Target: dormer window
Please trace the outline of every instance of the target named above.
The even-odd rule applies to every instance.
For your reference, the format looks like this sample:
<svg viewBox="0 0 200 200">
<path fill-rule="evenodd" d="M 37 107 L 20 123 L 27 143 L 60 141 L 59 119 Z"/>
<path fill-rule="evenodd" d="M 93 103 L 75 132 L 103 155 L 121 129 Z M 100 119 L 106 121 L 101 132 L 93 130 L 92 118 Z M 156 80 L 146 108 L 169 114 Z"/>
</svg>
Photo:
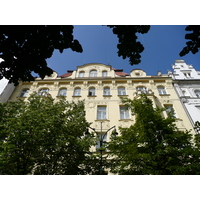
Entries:
<svg viewBox="0 0 200 200">
<path fill-rule="evenodd" d="M 97 77 L 97 71 L 95 70 L 91 70 L 89 74 L 89 77 Z"/>
<path fill-rule="evenodd" d="M 107 71 L 102 71 L 102 77 L 107 77 L 108 73 Z"/>
<path fill-rule="evenodd" d="M 80 71 L 79 73 L 79 77 L 84 77 L 85 76 L 85 72 L 84 71 Z"/>
</svg>

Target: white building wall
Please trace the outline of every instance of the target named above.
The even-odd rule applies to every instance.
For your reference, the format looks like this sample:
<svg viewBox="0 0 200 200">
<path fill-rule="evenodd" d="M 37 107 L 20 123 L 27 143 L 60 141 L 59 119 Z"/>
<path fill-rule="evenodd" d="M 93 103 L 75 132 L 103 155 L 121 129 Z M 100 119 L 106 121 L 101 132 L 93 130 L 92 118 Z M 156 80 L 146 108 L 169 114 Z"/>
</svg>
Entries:
<svg viewBox="0 0 200 200">
<path fill-rule="evenodd" d="M 200 97 L 199 97 L 195 94 L 195 90 L 200 90 L 200 72 L 195 70 L 195 68 L 191 65 L 185 64 L 187 63 L 183 60 L 176 60 L 174 65 L 172 65 L 173 73 L 169 72 L 169 76 L 171 76 L 174 81 L 174 87 L 184 107 L 193 126 L 195 126 L 194 125 L 196 121 L 200 121 Z"/>
<path fill-rule="evenodd" d="M 0 80 L 0 103 L 4 103 L 7 102 L 9 98 L 14 90 L 15 87 L 13 83 L 9 83 L 11 84 L 7 83 L 10 82 L 6 79 L 4 78 Z"/>
</svg>

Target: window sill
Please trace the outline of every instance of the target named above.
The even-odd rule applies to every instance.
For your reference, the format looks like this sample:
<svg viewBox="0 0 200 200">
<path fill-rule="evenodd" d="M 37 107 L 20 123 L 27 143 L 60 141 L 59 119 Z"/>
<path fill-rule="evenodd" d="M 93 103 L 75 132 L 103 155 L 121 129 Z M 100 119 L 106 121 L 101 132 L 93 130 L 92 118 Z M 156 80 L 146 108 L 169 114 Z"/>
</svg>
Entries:
<svg viewBox="0 0 200 200">
<path fill-rule="evenodd" d="M 59 95 L 55 97 L 59 98 L 66 97 L 68 96 Z"/>
<path fill-rule="evenodd" d="M 121 119 L 118 121 L 134 121 L 131 119 Z"/>
<path fill-rule="evenodd" d="M 89 95 L 86 97 L 98 97 L 95 95 Z"/>
<path fill-rule="evenodd" d="M 109 121 L 111 120 L 105 119 L 97 119 L 94 121 Z"/>
<path fill-rule="evenodd" d="M 103 97 L 112 97 L 112 95 L 103 95 Z"/>
<path fill-rule="evenodd" d="M 17 98 L 19 98 L 24 99 L 28 97 L 22 97 L 18 96 Z"/>
<path fill-rule="evenodd" d="M 82 97 L 80 96 L 74 96 L 74 95 L 71 97 Z"/>
<path fill-rule="evenodd" d="M 119 97 L 124 96 L 129 96 L 127 95 L 118 95 Z"/>
<path fill-rule="evenodd" d="M 170 96 L 170 94 L 158 94 L 161 96 Z"/>
</svg>

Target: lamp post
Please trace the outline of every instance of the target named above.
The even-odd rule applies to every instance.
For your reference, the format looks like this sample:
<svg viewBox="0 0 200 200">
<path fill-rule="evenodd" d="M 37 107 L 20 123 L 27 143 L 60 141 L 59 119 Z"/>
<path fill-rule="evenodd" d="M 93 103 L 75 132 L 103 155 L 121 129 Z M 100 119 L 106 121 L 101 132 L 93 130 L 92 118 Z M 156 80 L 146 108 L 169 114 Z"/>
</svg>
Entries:
<svg viewBox="0 0 200 200">
<path fill-rule="evenodd" d="M 106 135 L 110 130 L 114 128 L 114 131 L 117 136 L 118 134 L 116 131 L 115 126 L 114 126 L 110 128 L 103 134 L 102 123 L 103 123 L 101 120 L 100 131 L 100 135 L 99 139 L 100 149 L 99 148 L 100 154 L 100 168 L 99 172 L 101 176 L 103 173 L 103 171 L 102 166 L 103 166 L 102 162 L 103 154 L 103 150 L 102 148 L 104 139 Z M 94 128 L 90 127 L 88 128 L 92 129 L 97 135 L 97 136 L 99 135 L 95 130 Z M 89 131 L 87 130 L 86 134 L 89 134 Z"/>
</svg>

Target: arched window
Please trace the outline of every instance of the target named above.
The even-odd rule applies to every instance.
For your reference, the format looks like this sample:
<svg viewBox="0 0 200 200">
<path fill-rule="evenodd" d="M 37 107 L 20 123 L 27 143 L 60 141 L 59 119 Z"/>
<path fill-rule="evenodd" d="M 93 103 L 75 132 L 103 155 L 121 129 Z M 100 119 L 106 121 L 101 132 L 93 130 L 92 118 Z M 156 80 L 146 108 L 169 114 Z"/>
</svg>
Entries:
<svg viewBox="0 0 200 200">
<path fill-rule="evenodd" d="M 59 90 L 58 95 L 59 96 L 67 96 L 67 89 L 65 88 L 63 88 Z"/>
<path fill-rule="evenodd" d="M 165 88 L 166 87 L 160 86 L 158 87 L 157 87 L 159 94 L 163 95 L 166 94 L 167 94 Z"/>
<path fill-rule="evenodd" d="M 108 74 L 107 71 L 102 71 L 102 77 L 107 77 Z"/>
<path fill-rule="evenodd" d="M 74 91 L 74 96 L 81 96 L 81 88 L 75 88 Z"/>
<path fill-rule="evenodd" d="M 38 93 L 38 95 L 43 96 L 47 96 L 49 92 L 49 89 L 47 88 L 42 88 L 44 89 L 40 89 Z"/>
<path fill-rule="evenodd" d="M 89 74 L 89 77 L 97 77 L 97 71 L 95 70 L 91 70 Z"/>
<path fill-rule="evenodd" d="M 84 71 L 80 71 L 79 73 L 79 77 L 84 77 L 85 76 L 85 72 Z"/>
<path fill-rule="evenodd" d="M 200 98 L 200 90 L 196 90 L 194 91 L 197 98 Z"/>
<path fill-rule="evenodd" d="M 118 87 L 118 95 L 126 95 L 126 92 L 125 87 Z"/>
<path fill-rule="evenodd" d="M 23 89 L 20 94 L 20 97 L 27 97 L 29 90 L 30 89 Z"/>
<path fill-rule="evenodd" d="M 95 89 L 96 88 L 92 87 L 90 89 L 89 87 L 88 96 L 95 96 Z"/>
<path fill-rule="evenodd" d="M 103 91 L 103 95 L 110 95 L 110 88 L 109 87 L 105 87 Z"/>
<path fill-rule="evenodd" d="M 136 88 L 136 90 L 141 92 L 142 93 L 148 94 L 146 93 L 148 93 L 146 87 L 142 86 L 140 86 Z"/>
</svg>

